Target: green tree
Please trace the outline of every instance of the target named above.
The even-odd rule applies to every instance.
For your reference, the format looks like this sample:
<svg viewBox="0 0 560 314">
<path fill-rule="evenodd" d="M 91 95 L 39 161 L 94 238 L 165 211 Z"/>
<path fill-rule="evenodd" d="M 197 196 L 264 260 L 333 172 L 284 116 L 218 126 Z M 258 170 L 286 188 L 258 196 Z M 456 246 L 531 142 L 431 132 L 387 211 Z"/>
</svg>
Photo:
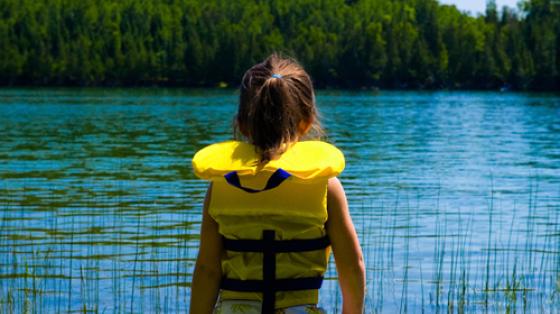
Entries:
<svg viewBox="0 0 560 314">
<path fill-rule="evenodd" d="M 85 1 L 39 0 L 0 0 L 0 85 L 136 85 L 153 84 L 195 86 L 215 86 L 224 82 L 236 87 L 247 68 L 275 51 L 287 53 L 302 62 L 319 87 L 338 87 L 357 88 L 375 86 L 386 88 L 481 88 L 496 89 L 507 83 L 518 89 L 558 89 L 560 82 L 560 6 L 553 0 L 524 0 L 518 9 L 498 8 L 495 1 L 489 0 L 484 16 L 474 17 L 461 12 L 454 6 L 442 5 L 436 0 L 361 0 L 355 1 L 333 0 L 271 0 L 265 1 L 243 0 L 107 0 Z"/>
</svg>

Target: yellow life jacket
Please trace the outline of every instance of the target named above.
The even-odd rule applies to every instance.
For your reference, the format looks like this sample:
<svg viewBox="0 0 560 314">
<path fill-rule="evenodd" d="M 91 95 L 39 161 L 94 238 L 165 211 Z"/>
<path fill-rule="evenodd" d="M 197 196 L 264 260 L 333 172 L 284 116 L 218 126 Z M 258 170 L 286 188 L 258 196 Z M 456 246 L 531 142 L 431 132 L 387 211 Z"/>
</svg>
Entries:
<svg viewBox="0 0 560 314">
<path fill-rule="evenodd" d="M 263 165 L 259 163 L 259 155 L 253 145 L 236 141 L 228 141 L 208 146 L 197 152 L 192 161 L 194 172 L 200 178 L 213 181 L 208 211 L 210 215 L 218 224 L 220 233 L 224 238 L 225 252 L 221 262 L 223 275 L 221 299 L 234 299 L 257 300 L 263 301 L 263 314 L 266 306 L 281 308 L 298 305 L 318 303 L 317 277 L 321 279 L 327 267 L 330 250 L 324 224 L 327 220 L 327 182 L 329 178 L 336 176 L 344 170 L 344 156 L 335 146 L 319 141 L 306 141 L 294 143 L 278 158 Z M 272 302 L 266 298 L 272 294 Z M 270 271 L 271 263 L 275 266 Z"/>
</svg>

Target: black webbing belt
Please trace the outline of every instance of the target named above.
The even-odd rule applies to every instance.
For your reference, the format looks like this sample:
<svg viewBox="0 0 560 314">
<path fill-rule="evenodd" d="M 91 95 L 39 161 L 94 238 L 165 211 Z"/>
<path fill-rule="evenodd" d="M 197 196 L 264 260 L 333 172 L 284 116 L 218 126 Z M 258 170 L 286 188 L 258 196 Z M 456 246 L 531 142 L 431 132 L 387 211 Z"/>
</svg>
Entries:
<svg viewBox="0 0 560 314">
<path fill-rule="evenodd" d="M 323 249 L 329 246 L 330 242 L 327 236 L 315 239 L 299 240 L 275 240 L 275 230 L 264 230 L 262 240 L 239 240 L 223 239 L 224 247 L 226 250 L 239 252 L 250 252 L 263 253 L 263 280 L 244 280 L 223 278 L 221 282 L 221 288 L 227 290 L 246 292 L 261 292 L 263 296 L 262 309 L 261 314 L 269 314 L 274 313 L 275 305 L 275 295 L 276 291 L 293 291 L 300 290 L 319 289 L 322 283 L 323 277 L 292 278 L 286 279 L 276 279 L 276 253 L 297 252 L 311 251 Z"/>
</svg>

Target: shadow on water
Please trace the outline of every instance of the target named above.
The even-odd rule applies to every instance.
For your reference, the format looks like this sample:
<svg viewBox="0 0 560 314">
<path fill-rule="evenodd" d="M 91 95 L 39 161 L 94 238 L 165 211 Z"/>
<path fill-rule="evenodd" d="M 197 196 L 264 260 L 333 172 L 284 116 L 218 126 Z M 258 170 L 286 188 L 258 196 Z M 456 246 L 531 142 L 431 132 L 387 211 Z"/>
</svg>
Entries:
<svg viewBox="0 0 560 314">
<path fill-rule="evenodd" d="M 317 99 L 330 140 L 344 151 L 348 165 L 341 178 L 347 192 L 351 211 L 364 250 L 367 272 L 366 313 L 478 313 L 553 312 L 560 307 L 560 146 L 560 98 L 546 95 L 477 93 L 351 93 L 337 91 L 320 93 Z M 138 312 L 171 313 L 188 310 L 190 284 L 199 238 L 201 206 L 207 184 L 195 179 L 189 164 L 194 152 L 209 143 L 230 138 L 231 119 L 235 113 L 237 97 L 233 91 L 61 89 L 33 90 L 4 89 L 0 91 L 0 294 L 0 313 L 77 312 Z M 342 304 L 335 267 L 330 265 L 321 293 L 320 304 L 330 312 L 339 312 Z"/>
</svg>

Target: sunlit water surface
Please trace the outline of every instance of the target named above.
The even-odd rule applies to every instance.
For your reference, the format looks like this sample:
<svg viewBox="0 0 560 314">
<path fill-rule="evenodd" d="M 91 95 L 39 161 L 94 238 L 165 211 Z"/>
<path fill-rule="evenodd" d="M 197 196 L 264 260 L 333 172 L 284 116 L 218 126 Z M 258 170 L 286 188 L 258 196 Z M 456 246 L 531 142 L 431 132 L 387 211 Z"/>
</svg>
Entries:
<svg viewBox="0 0 560 314">
<path fill-rule="evenodd" d="M 552 95 L 450 92 L 430 93 L 406 92 L 361 93 L 332 91 L 319 93 L 317 100 L 328 139 L 343 151 L 348 165 L 340 178 L 346 190 L 351 212 L 363 247 L 367 269 L 366 313 L 425 312 L 504 312 L 509 311 L 554 312 L 560 305 L 560 97 Z M 190 295 L 190 283 L 198 245 L 202 201 L 208 183 L 195 179 L 189 163 L 194 152 L 207 144 L 231 138 L 231 122 L 236 110 L 236 91 L 141 89 L 1 89 L 0 94 L 0 313 L 90 311 L 105 312 L 187 312 Z M 333 263 L 321 290 L 320 304 L 330 313 L 340 312 L 341 299 Z"/>
</svg>

